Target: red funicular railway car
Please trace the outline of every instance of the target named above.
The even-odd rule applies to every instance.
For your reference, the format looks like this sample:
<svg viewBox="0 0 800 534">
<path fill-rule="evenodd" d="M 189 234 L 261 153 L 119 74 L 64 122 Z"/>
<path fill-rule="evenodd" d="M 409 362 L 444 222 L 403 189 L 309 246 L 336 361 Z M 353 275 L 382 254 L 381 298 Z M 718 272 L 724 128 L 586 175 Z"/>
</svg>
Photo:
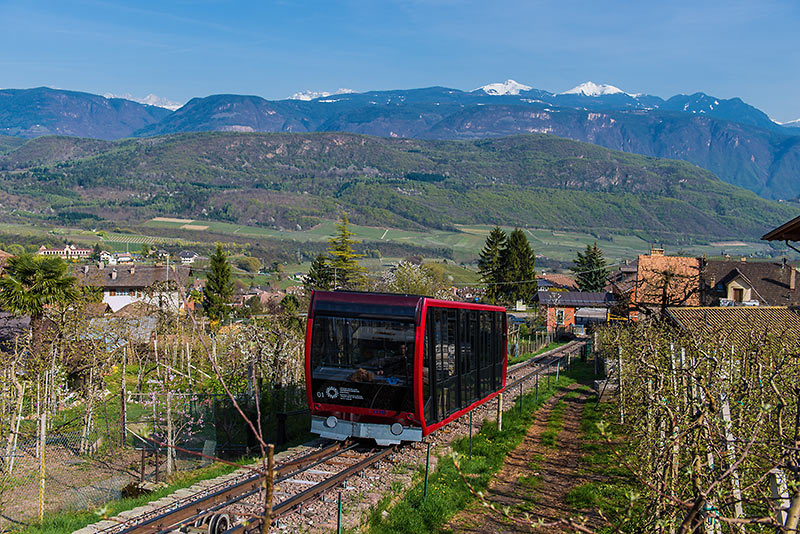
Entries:
<svg viewBox="0 0 800 534">
<path fill-rule="evenodd" d="M 405 441 L 416 441 L 492 398 L 504 388 L 506 379 L 506 315 L 503 307 L 445 301 L 426 297 L 367 293 L 315 291 L 311 298 L 306 337 L 306 380 L 308 401 L 312 416 L 311 431 L 324 437 L 342 440 L 349 437 L 372 438 L 381 446 Z"/>
</svg>

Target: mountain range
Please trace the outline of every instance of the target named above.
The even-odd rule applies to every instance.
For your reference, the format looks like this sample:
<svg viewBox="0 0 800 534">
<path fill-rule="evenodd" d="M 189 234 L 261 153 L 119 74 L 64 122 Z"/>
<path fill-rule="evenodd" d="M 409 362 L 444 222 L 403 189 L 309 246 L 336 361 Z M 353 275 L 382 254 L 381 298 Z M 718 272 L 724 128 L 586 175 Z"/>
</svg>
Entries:
<svg viewBox="0 0 800 534">
<path fill-rule="evenodd" d="M 796 199 L 800 193 L 800 123 L 777 124 L 763 112 L 737 98 L 723 99 L 700 93 L 674 96 L 666 100 L 652 95 L 628 93 L 616 87 L 588 82 L 563 93 L 551 93 L 510 80 L 467 91 L 441 87 L 356 93 L 343 89 L 333 93 L 302 92 L 289 99 L 272 101 L 253 95 L 214 95 L 193 99 L 175 111 L 116 98 L 45 88 L 0 91 L 0 134 L 30 138 L 45 135 L 67 135 L 109 140 L 203 131 L 258 132 L 348 132 L 378 136 L 441 140 L 463 140 L 499 137 L 523 133 L 546 133 L 626 152 L 687 161 L 711 171 L 724 181 L 750 190 L 768 199 Z"/>
</svg>

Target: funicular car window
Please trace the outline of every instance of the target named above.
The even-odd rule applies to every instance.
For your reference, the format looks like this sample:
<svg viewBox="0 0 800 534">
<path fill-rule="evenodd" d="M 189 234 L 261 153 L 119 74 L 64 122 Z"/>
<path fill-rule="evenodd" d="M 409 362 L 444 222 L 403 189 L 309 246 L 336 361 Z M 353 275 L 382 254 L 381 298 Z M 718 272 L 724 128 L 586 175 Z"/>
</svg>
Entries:
<svg viewBox="0 0 800 534">
<path fill-rule="evenodd" d="M 433 322 L 434 389 L 435 419 L 441 420 L 458 409 L 458 380 L 456 354 L 456 315 L 455 310 L 447 310 L 432 308 Z"/>
<path fill-rule="evenodd" d="M 459 310 L 460 322 L 459 336 L 460 340 L 459 348 L 460 392 L 459 404 L 461 408 L 466 407 L 477 399 L 476 384 L 477 376 L 476 372 L 478 349 L 476 341 L 477 315 L 478 312 L 470 310 Z"/>
<path fill-rule="evenodd" d="M 492 326 L 493 324 L 491 312 L 484 311 L 480 313 L 480 324 L 479 328 L 480 336 L 479 347 L 480 345 L 479 370 L 479 382 L 480 386 L 479 395 L 482 397 L 487 395 L 493 391 L 494 359 L 492 349 Z"/>
<path fill-rule="evenodd" d="M 410 321 L 402 321 L 318 315 L 314 317 L 311 348 L 312 388 L 315 398 L 320 401 L 374 408 L 409 411 L 413 410 L 412 386 L 415 325 Z"/>
<path fill-rule="evenodd" d="M 503 373 L 503 335 L 504 329 L 503 314 L 500 312 L 493 312 L 492 347 L 492 353 L 495 370 L 493 381 L 493 388 L 496 390 L 501 386 Z"/>
<path fill-rule="evenodd" d="M 434 317 L 433 313 L 429 313 L 426 320 L 425 329 L 425 337 L 422 356 L 422 392 L 423 414 L 425 421 L 429 424 L 435 420 L 434 410 L 435 410 L 431 369 L 434 368 L 435 356 L 434 321 Z"/>
</svg>

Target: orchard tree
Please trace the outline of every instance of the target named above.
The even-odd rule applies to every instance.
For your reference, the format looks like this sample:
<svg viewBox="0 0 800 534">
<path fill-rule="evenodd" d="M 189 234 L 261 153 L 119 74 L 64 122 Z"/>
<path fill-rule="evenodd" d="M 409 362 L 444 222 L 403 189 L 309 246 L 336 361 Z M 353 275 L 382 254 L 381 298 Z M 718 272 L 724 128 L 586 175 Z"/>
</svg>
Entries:
<svg viewBox="0 0 800 534">
<path fill-rule="evenodd" d="M 482 282 L 487 284 L 486 297 L 491 302 L 496 302 L 500 294 L 501 289 L 500 284 L 503 279 L 503 273 L 501 261 L 501 254 L 507 240 L 507 235 L 500 227 L 494 227 L 487 238 L 484 247 L 480 253 L 478 264 Z"/>
<path fill-rule="evenodd" d="M 365 268 L 359 265 L 357 260 L 365 255 L 355 253 L 353 245 L 359 243 L 353 239 L 348 227 L 349 223 L 346 214 L 342 214 L 341 220 L 337 225 L 337 235 L 329 239 L 328 253 L 330 257 L 330 266 L 333 271 L 333 289 L 358 289 L 365 284 Z"/>
<path fill-rule="evenodd" d="M 210 265 L 204 293 L 204 308 L 209 318 L 213 320 L 221 320 L 227 317 L 230 308 L 228 304 L 233 294 L 234 287 L 231 277 L 231 267 L 221 243 L 217 243 L 216 251 L 210 258 Z"/>
<path fill-rule="evenodd" d="M 593 245 L 587 245 L 585 251 L 577 253 L 577 258 L 573 260 L 574 265 L 571 269 L 576 275 L 576 279 L 579 289 L 586 292 L 598 292 L 602 291 L 606 283 L 609 271 L 606 267 L 606 262 L 602 250 L 597 247 L 597 243 L 595 241 Z"/>
<path fill-rule="evenodd" d="M 448 299 L 447 285 L 443 277 L 439 276 L 428 266 L 408 261 L 402 261 L 395 269 L 384 276 L 381 289 L 391 293 L 430 296 L 442 299 Z"/>
</svg>

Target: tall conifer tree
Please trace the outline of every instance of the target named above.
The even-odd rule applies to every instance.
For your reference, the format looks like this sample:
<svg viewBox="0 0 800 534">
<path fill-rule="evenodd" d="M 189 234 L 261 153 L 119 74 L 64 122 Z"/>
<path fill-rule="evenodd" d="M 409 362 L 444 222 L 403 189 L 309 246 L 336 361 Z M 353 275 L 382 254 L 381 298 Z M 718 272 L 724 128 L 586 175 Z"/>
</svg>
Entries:
<svg viewBox="0 0 800 534">
<path fill-rule="evenodd" d="M 506 233 L 499 227 L 495 227 L 491 231 L 486 240 L 485 245 L 480 253 L 478 262 L 479 272 L 483 283 L 487 284 L 486 297 L 489 302 L 496 302 L 501 290 L 500 284 L 503 280 L 503 276 L 501 260 L 501 253 L 506 243 L 507 237 Z"/>
<path fill-rule="evenodd" d="M 610 270 L 605 268 L 606 262 L 602 250 L 597 247 L 597 243 L 595 241 L 593 245 L 587 245 L 585 251 L 577 253 L 577 258 L 573 260 L 574 265 L 571 269 L 576 275 L 576 281 L 580 290 L 588 292 L 599 292 L 603 290 Z"/>
<path fill-rule="evenodd" d="M 319 254 L 313 261 L 304 280 L 305 293 L 309 294 L 313 290 L 331 290 L 333 283 L 333 271 L 326 258 L 323 254 Z"/>
<path fill-rule="evenodd" d="M 535 257 L 534 252 L 521 229 L 515 228 L 509 235 L 506 245 L 501 251 L 500 260 L 503 278 L 502 295 L 511 302 L 521 300 L 526 303 L 530 301 L 537 289 L 537 283 L 535 279 Z"/>
<path fill-rule="evenodd" d="M 217 243 L 216 251 L 210 258 L 210 266 L 205 288 L 203 305 L 206 313 L 211 320 L 221 320 L 227 317 L 230 310 L 229 303 L 233 294 L 234 287 L 231 277 L 231 268 L 221 243 Z"/>
<path fill-rule="evenodd" d="M 330 257 L 330 267 L 333 271 L 333 289 L 358 289 L 364 286 L 366 282 L 364 274 L 367 270 L 358 264 L 358 259 L 365 255 L 357 254 L 353 249 L 353 245 L 359 243 L 353 239 L 348 226 L 349 222 L 347 216 L 343 213 L 340 221 L 337 225 L 337 235 L 329 239 L 328 253 Z"/>
</svg>

